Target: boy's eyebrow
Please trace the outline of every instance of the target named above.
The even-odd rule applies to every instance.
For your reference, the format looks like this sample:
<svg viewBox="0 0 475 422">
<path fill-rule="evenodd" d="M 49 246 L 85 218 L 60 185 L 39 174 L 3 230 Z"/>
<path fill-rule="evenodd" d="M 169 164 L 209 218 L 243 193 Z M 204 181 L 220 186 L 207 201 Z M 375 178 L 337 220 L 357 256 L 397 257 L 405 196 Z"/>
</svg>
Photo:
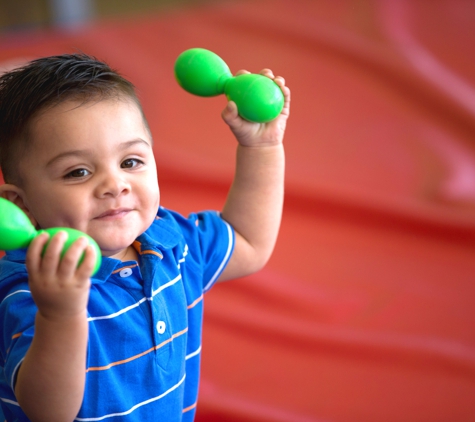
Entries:
<svg viewBox="0 0 475 422">
<path fill-rule="evenodd" d="M 137 144 L 145 144 L 147 147 L 151 148 L 151 144 L 148 142 L 141 138 L 137 138 L 135 139 L 121 143 L 119 146 L 121 150 L 124 150 L 128 148 Z"/>
<path fill-rule="evenodd" d="M 79 150 L 72 150 L 61 153 L 49 160 L 46 166 L 48 167 L 55 163 L 55 162 L 59 161 L 68 157 L 84 157 L 90 155 L 89 150 L 83 150 L 77 149 Z M 141 144 L 145 145 L 151 149 L 150 143 L 140 138 L 139 138 L 128 141 L 119 144 L 119 149 L 122 151 L 127 149 L 137 144 Z"/>
</svg>

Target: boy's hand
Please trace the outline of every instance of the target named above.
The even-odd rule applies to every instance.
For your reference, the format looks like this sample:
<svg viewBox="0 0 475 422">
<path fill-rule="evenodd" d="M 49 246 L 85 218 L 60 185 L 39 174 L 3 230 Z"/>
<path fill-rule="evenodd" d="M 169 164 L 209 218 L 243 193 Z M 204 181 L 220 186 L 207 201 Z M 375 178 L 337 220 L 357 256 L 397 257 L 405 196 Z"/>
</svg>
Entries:
<svg viewBox="0 0 475 422">
<path fill-rule="evenodd" d="M 41 253 L 49 239 L 48 233 L 43 233 L 35 238 L 31 243 L 26 256 L 26 264 L 29 275 L 29 283 L 32 295 L 40 314 L 47 319 L 62 319 L 79 315 L 86 310 L 89 296 L 90 280 L 94 266 L 95 253 L 93 248 L 89 246 L 85 238 L 81 238 L 74 242 L 61 259 L 61 252 L 67 237 L 66 232 L 59 232 L 53 237 L 48 245 L 44 254 Z M 84 260 L 78 268 L 78 262 L 85 251 Z"/>
<path fill-rule="evenodd" d="M 230 101 L 222 113 L 223 120 L 228 124 L 240 144 L 244 146 L 268 146 L 277 145 L 282 143 L 286 125 L 290 110 L 290 92 L 289 88 L 285 86 L 285 79 L 279 76 L 275 77 L 270 69 L 264 69 L 259 73 L 270 78 L 280 87 L 284 95 L 284 106 L 280 115 L 275 119 L 267 123 L 254 123 L 241 118 L 238 114 L 237 108 L 235 103 Z M 236 75 L 250 73 L 241 69 Z"/>
</svg>

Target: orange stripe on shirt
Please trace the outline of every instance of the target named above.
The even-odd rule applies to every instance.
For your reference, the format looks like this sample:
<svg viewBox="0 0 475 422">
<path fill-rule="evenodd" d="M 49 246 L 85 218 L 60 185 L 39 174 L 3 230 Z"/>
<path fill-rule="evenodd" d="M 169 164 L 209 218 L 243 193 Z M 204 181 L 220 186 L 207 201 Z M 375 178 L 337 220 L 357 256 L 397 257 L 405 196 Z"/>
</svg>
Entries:
<svg viewBox="0 0 475 422">
<path fill-rule="evenodd" d="M 196 408 L 197 404 L 198 403 L 194 403 L 194 404 L 183 409 L 182 413 L 185 413 L 195 408 Z"/>
<path fill-rule="evenodd" d="M 203 294 L 198 298 L 194 301 L 194 302 L 189 305 L 188 305 L 187 309 L 190 309 L 197 305 L 199 302 L 203 300 Z"/>
<path fill-rule="evenodd" d="M 163 255 L 156 251 L 150 250 L 144 250 L 146 251 L 141 251 L 141 254 L 152 254 L 157 256 L 161 258 L 162 260 L 163 256 Z"/>
<path fill-rule="evenodd" d="M 23 333 L 24 332 L 19 332 L 21 333 L 17 333 L 12 336 L 12 340 L 13 340 L 20 337 Z M 8 355 L 10 351 L 11 347 L 9 347 L 6 351 L 6 355 Z M 6 362 L 6 358 L 5 357 L 4 362 Z"/>
<path fill-rule="evenodd" d="M 139 241 L 135 240 L 132 245 L 135 250 L 140 254 L 141 252 L 141 243 Z"/>
<path fill-rule="evenodd" d="M 113 367 L 130 362 L 154 351 L 157 350 L 170 342 L 176 338 L 184 334 L 189 330 L 187 328 L 171 336 L 173 337 L 166 340 L 158 345 L 151 348 L 143 352 L 123 360 L 111 363 L 105 366 L 97 367 L 91 367 L 86 369 L 86 373 L 92 371 L 98 371 L 107 370 Z"/>
</svg>

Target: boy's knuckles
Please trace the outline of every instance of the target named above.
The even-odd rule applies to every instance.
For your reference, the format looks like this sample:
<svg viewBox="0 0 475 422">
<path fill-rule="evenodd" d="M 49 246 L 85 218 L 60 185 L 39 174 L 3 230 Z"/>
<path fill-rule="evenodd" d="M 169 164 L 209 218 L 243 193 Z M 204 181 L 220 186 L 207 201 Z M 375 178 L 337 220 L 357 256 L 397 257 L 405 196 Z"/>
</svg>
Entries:
<svg viewBox="0 0 475 422">
<path fill-rule="evenodd" d="M 261 70 L 260 74 L 262 75 L 273 79 L 274 77 L 273 71 L 271 69 L 265 68 Z"/>
<path fill-rule="evenodd" d="M 242 69 L 238 71 L 234 74 L 237 76 L 245 74 L 250 74 L 250 72 L 244 69 Z"/>
<path fill-rule="evenodd" d="M 63 269 L 69 270 L 71 267 L 75 267 L 80 257 L 80 255 L 79 251 L 73 251 L 70 253 L 68 253 L 63 256 L 61 260 L 61 265 L 59 266 Z"/>
</svg>

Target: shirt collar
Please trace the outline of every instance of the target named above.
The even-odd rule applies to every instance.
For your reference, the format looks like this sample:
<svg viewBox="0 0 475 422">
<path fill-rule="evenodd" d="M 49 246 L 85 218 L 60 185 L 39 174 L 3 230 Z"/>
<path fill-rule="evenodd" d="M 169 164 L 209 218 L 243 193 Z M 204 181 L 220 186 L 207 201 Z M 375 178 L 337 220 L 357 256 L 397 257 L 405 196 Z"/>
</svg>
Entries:
<svg viewBox="0 0 475 422">
<path fill-rule="evenodd" d="M 168 220 L 169 217 L 161 218 L 157 217 L 149 228 L 137 238 L 137 241 L 140 245 L 140 250 L 151 249 L 163 252 L 170 249 L 174 248 L 180 241 L 182 234 L 172 226 Z M 103 256 L 101 265 L 98 271 L 90 281 L 94 284 L 104 283 L 111 275 L 115 270 L 123 265 L 123 262 L 119 260 Z"/>
</svg>

